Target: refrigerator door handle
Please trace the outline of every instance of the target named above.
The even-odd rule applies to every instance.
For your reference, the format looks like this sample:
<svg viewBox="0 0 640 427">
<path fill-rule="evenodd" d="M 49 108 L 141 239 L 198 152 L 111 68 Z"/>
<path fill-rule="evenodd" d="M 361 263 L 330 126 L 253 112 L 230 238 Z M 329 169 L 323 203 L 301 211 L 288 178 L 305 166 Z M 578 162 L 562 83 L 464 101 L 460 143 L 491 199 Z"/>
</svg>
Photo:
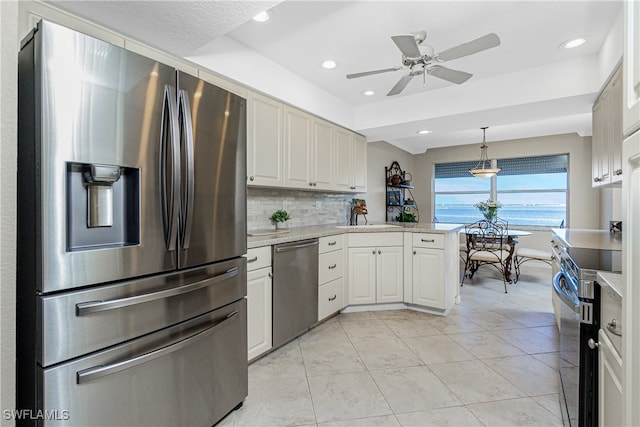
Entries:
<svg viewBox="0 0 640 427">
<path fill-rule="evenodd" d="M 138 356 L 108 365 L 102 365 L 76 372 L 76 383 L 81 384 L 113 374 L 148 362 L 158 358 L 177 351 L 200 339 L 204 338 L 238 318 L 239 312 L 236 310 L 225 317 L 224 319 L 206 327 L 191 335 L 175 343 Z"/>
<path fill-rule="evenodd" d="M 101 312 L 130 306 L 184 294 L 230 279 L 238 275 L 239 271 L 238 267 L 234 267 L 222 274 L 211 277 L 186 285 L 176 287 L 160 291 L 143 294 L 135 296 L 104 301 L 89 301 L 76 304 L 76 316 L 78 317 L 98 312 Z"/>
<path fill-rule="evenodd" d="M 181 126 L 184 132 L 185 148 L 186 180 L 187 180 L 185 193 L 182 199 L 182 212 L 184 219 L 182 234 L 182 249 L 188 249 L 190 244 L 194 202 L 194 185 L 195 181 L 194 170 L 194 143 L 192 121 L 191 110 L 189 100 L 189 93 L 184 90 L 179 90 L 179 115 L 182 120 Z"/>
<path fill-rule="evenodd" d="M 165 85 L 163 98 L 160 158 L 160 172 L 161 202 L 166 246 L 168 251 L 172 251 L 176 249 L 177 242 L 178 222 L 179 182 L 180 172 L 178 137 L 178 131 L 175 108 L 176 104 L 175 97 L 175 89 L 169 85 Z M 167 168 L 171 169 L 170 185 L 168 185 Z M 169 156 L 171 164 L 167 165 L 167 155 Z M 167 130 L 167 122 L 169 126 Z"/>
</svg>

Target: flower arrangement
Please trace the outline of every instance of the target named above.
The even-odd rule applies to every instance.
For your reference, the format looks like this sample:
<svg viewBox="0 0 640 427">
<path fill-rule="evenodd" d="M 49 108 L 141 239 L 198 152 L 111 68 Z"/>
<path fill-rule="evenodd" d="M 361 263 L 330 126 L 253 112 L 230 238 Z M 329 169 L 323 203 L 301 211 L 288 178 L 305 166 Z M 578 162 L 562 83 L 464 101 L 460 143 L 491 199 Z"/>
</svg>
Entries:
<svg viewBox="0 0 640 427">
<path fill-rule="evenodd" d="M 287 220 L 292 219 L 286 210 L 277 210 L 269 218 L 272 223 L 276 224 L 276 228 L 285 228 L 283 227 L 282 227 Z"/>
<path fill-rule="evenodd" d="M 490 199 L 476 203 L 474 206 L 479 210 L 487 221 L 492 222 L 497 218 L 498 210 L 502 205 L 497 201 Z"/>
</svg>

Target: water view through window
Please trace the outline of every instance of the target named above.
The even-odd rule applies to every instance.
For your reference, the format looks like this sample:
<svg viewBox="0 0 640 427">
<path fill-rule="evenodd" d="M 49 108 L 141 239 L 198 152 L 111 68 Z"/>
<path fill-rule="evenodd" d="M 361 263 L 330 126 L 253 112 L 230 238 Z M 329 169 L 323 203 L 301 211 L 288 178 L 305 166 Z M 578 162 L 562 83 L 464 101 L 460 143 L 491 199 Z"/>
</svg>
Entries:
<svg viewBox="0 0 640 427">
<path fill-rule="evenodd" d="M 434 184 L 434 216 L 437 221 L 448 223 L 470 223 L 483 218 L 474 204 L 489 199 L 498 200 L 502 205 L 497 215 L 511 225 L 554 227 L 566 224 L 567 212 L 567 189 L 568 185 L 567 164 L 567 155 L 560 155 L 498 160 L 498 165 L 502 170 L 497 176 L 489 179 L 476 178 L 469 175 L 467 162 L 448 163 L 436 165 Z M 495 191 L 492 192 L 492 180 L 495 180 Z"/>
</svg>

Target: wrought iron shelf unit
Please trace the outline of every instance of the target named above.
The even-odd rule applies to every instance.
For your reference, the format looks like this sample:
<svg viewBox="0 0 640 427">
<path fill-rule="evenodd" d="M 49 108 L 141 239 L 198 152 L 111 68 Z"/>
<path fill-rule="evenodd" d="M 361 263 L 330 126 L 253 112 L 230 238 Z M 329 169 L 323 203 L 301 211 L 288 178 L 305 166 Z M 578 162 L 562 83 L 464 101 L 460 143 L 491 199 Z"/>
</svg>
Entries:
<svg viewBox="0 0 640 427">
<path fill-rule="evenodd" d="M 414 187 L 410 183 L 412 178 L 411 174 L 403 170 L 397 161 L 393 161 L 389 167 L 385 167 L 386 197 L 386 208 L 387 212 L 386 219 L 389 222 L 418 222 L 419 216 L 416 201 L 411 191 Z"/>
</svg>

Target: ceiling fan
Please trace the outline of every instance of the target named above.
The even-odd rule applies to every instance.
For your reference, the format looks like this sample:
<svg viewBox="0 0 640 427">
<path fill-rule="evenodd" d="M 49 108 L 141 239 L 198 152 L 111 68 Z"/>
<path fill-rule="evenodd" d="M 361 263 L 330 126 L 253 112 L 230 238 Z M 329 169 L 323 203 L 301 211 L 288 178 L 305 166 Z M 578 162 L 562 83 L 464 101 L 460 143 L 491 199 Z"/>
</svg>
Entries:
<svg viewBox="0 0 640 427">
<path fill-rule="evenodd" d="M 402 66 L 349 74 L 345 77 L 350 79 L 399 70 L 405 68 L 409 68 L 409 73 L 401 78 L 387 94 L 387 96 L 397 95 L 403 91 L 413 77 L 421 75 L 425 84 L 427 74 L 457 84 L 462 84 L 471 78 L 473 74 L 444 67 L 441 63 L 474 54 L 500 45 L 500 38 L 493 32 L 466 43 L 451 48 L 439 53 L 435 53 L 432 47 L 422 43 L 426 38 L 426 31 L 419 31 L 411 34 L 392 36 L 392 39 L 402 53 Z"/>
</svg>

